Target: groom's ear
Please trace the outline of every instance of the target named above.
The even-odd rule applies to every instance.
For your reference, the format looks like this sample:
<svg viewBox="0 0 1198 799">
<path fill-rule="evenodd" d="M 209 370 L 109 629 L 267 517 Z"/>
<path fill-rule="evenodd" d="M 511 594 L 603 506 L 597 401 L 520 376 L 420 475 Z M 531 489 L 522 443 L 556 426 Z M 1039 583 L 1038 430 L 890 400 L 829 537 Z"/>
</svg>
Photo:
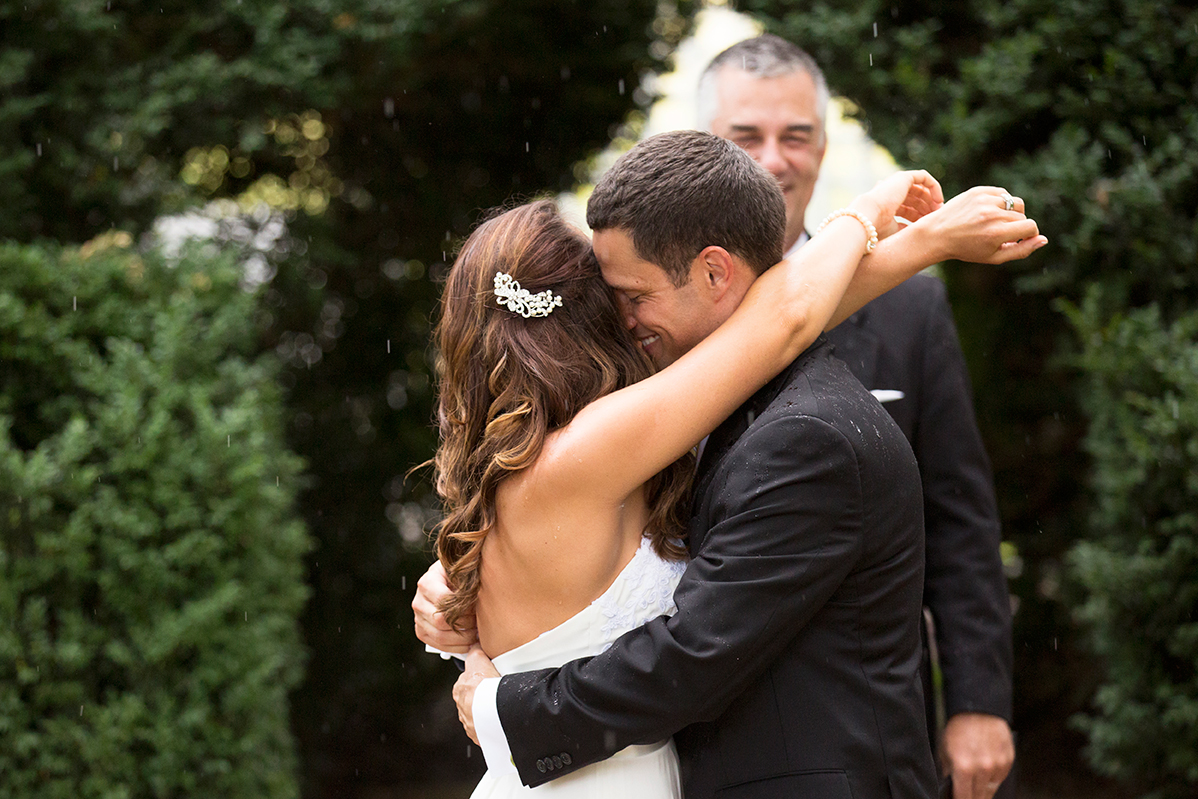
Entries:
<svg viewBox="0 0 1198 799">
<path fill-rule="evenodd" d="M 719 303 L 730 291 L 735 292 L 742 281 L 740 272 L 748 267 L 722 247 L 713 245 L 705 248 L 697 255 L 698 276 L 702 281 L 702 285 L 709 293 L 713 302 Z"/>
</svg>

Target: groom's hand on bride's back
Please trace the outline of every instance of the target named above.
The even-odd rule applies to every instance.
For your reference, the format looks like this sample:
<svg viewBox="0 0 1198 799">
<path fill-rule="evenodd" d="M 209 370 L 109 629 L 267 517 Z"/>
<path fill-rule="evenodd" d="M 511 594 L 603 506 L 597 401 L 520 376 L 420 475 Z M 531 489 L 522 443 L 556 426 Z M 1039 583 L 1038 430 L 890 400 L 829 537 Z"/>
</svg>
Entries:
<svg viewBox="0 0 1198 799">
<path fill-rule="evenodd" d="M 478 642 L 473 616 L 464 617 L 460 620 L 463 630 L 455 630 L 447 624 L 442 613 L 438 609 L 442 601 L 451 593 L 444 568 L 439 561 L 435 561 L 418 581 L 416 593 L 411 604 L 414 616 L 416 637 L 427 645 L 443 652 L 465 654 L 473 644 Z"/>
<path fill-rule="evenodd" d="M 473 700 L 477 688 L 484 679 L 500 677 L 500 675 L 481 648 L 476 645 L 469 648 L 463 673 L 459 677 L 453 689 L 453 697 L 457 707 L 459 720 L 469 738 L 476 744 L 481 745 L 474 725 L 473 712 Z"/>
</svg>

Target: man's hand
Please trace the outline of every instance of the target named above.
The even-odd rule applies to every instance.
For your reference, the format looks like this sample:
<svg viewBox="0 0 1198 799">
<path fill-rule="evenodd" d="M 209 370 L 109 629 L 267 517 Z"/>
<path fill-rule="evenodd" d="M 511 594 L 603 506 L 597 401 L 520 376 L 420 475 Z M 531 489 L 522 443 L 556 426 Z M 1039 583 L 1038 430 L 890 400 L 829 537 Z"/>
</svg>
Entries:
<svg viewBox="0 0 1198 799">
<path fill-rule="evenodd" d="M 945 727 L 941 749 L 941 758 L 945 772 L 952 777 L 953 799 L 991 799 L 1012 768 L 1015 754 L 1012 733 L 1006 721 L 999 717 L 977 713 L 960 713 L 951 717 Z"/>
<path fill-rule="evenodd" d="M 977 263 L 997 264 L 1024 258 L 1047 243 L 1047 238 L 1039 234 L 1035 221 L 1025 216 L 1024 202 L 1019 198 L 1011 196 L 999 187 L 975 187 L 953 198 L 936 211 L 925 216 L 911 226 L 910 232 L 924 234 L 933 242 L 937 261 L 952 259 Z M 1007 211 L 1007 198 L 1011 199 L 1012 209 Z"/>
<path fill-rule="evenodd" d="M 499 673 L 479 646 L 475 645 L 469 648 L 464 670 L 453 687 L 453 697 L 457 706 L 459 719 L 469 738 L 477 745 L 479 743 L 473 720 L 472 705 L 476 689 L 483 679 L 499 677 Z"/>
<path fill-rule="evenodd" d="M 470 625 L 461 631 L 454 630 L 447 623 L 438 609 L 441 601 L 451 593 L 444 568 L 439 561 L 435 561 L 417 583 L 417 590 L 412 602 L 416 635 L 420 641 L 440 651 L 459 654 L 464 653 L 478 641 L 473 617 L 464 617 L 460 622 Z"/>
</svg>

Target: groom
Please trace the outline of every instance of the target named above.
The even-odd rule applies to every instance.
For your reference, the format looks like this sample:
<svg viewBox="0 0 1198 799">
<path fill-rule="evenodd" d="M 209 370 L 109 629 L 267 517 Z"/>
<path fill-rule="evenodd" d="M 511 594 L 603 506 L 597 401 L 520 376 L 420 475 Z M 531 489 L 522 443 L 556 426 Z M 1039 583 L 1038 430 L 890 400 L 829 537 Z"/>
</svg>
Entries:
<svg viewBox="0 0 1198 799">
<path fill-rule="evenodd" d="M 923 552 L 922 505 L 917 467 L 906 440 L 888 415 L 838 360 L 823 337 L 728 419 L 710 438 L 701 457 L 688 542 L 692 559 L 674 595 L 679 611 L 629 633 L 601 655 L 556 669 L 480 681 L 488 664 L 473 656 L 454 693 L 468 730 L 476 726 L 490 769 L 516 768 L 526 785 L 539 785 L 632 745 L 676 735 L 686 797 L 927 797 L 935 794 L 936 780 L 925 726 L 919 669 Z M 708 239 L 722 216 L 752 200 L 764 172 L 737 147 L 705 133 L 681 132 L 646 139 L 615 164 L 593 193 L 587 214 L 604 277 L 622 296 L 634 334 L 660 367 L 677 359 L 729 316 L 757 275 L 730 243 Z M 693 191 L 696 174 L 722 169 L 746 184 L 745 190 L 704 197 Z M 779 223 L 744 233 L 759 246 L 781 250 L 782 197 L 770 178 L 775 214 L 752 213 Z M 720 275 L 696 266 L 695 254 L 712 243 L 734 251 L 732 272 Z M 940 254 L 936 256 L 990 261 L 999 246 Z M 997 189 L 972 201 L 1000 207 Z M 1030 221 L 1022 250 L 1039 246 Z"/>
</svg>

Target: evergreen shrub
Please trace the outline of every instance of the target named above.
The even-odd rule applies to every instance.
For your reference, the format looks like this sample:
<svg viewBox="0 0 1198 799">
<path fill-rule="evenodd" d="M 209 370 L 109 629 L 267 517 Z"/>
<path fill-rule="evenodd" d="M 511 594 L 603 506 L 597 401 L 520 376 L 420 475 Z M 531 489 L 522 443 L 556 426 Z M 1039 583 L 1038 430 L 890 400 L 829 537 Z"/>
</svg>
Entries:
<svg viewBox="0 0 1198 799">
<path fill-rule="evenodd" d="M 293 508 L 301 462 L 282 445 L 281 399 L 270 362 L 256 356 L 256 297 L 239 285 L 241 272 L 232 255 L 208 244 L 173 259 L 132 249 L 127 234 L 112 233 L 79 248 L 0 244 L 0 648 L 0 797 L 296 797 L 296 759 L 288 721 L 288 691 L 302 676 L 302 652 L 296 620 L 306 595 L 301 564 L 308 540 Z"/>
<path fill-rule="evenodd" d="M 1154 798 L 1198 796 L 1198 313 L 1189 313 L 1168 325 L 1153 306 L 1106 319 L 1097 291 L 1080 307 L 1067 310 L 1084 346 L 1079 359 L 1089 388 L 1083 400 L 1091 422 L 1084 444 L 1092 460 L 1093 502 L 1088 533 L 1071 551 L 1071 565 L 1087 596 L 1079 614 L 1089 623 L 1093 648 L 1105 660 L 1106 680 L 1095 695 L 1096 714 L 1074 720 L 1088 733 L 1090 761 L 1099 771 L 1142 786 Z"/>
</svg>

